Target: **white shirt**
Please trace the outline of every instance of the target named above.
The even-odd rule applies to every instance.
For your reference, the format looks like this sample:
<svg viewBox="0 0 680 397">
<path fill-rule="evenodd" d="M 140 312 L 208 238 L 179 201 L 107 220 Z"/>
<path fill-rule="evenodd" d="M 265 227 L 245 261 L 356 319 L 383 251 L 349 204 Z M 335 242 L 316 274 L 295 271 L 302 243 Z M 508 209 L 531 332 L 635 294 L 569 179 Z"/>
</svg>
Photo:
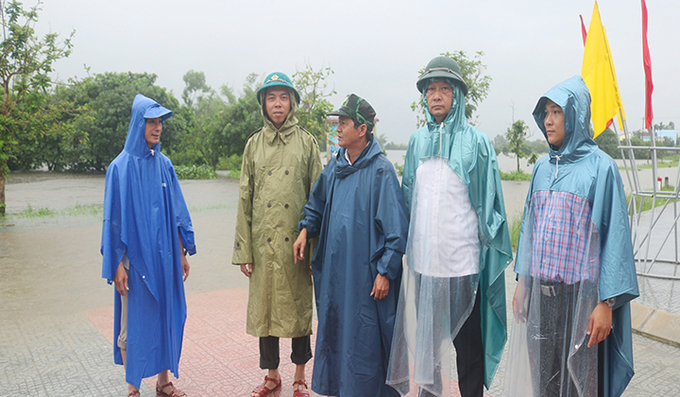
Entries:
<svg viewBox="0 0 680 397">
<path fill-rule="evenodd" d="M 448 166 L 446 158 L 435 157 L 427 160 L 417 168 L 414 180 L 411 222 L 411 230 L 409 236 L 409 244 L 414 271 L 424 275 L 438 277 L 459 277 L 479 273 L 480 245 L 478 233 L 478 217 L 470 201 L 467 187 L 463 180 Z"/>
</svg>

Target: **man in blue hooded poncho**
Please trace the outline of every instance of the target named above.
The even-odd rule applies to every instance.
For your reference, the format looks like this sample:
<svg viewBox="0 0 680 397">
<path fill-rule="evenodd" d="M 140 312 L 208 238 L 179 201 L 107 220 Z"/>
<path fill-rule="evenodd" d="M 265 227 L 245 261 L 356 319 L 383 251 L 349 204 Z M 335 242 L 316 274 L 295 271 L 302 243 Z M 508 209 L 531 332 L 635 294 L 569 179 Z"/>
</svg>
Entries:
<svg viewBox="0 0 680 397">
<path fill-rule="evenodd" d="M 319 240 L 312 261 L 318 318 L 316 349 L 311 390 L 319 394 L 344 397 L 367 396 L 375 397 L 398 396 L 395 390 L 385 384 L 385 379 L 392 338 L 402 267 L 402 256 L 405 249 L 408 226 L 405 206 L 393 165 L 385 157 L 377 141 L 372 136 L 375 112 L 368 102 L 351 93 L 337 112 L 330 114 L 339 116 L 338 139 L 341 148 L 324 169 L 315 184 L 308 202 L 304 209 L 305 217 L 299 224 L 300 234 L 294 245 L 296 260 L 302 260 L 307 239 L 319 235 Z"/>
<path fill-rule="evenodd" d="M 157 395 L 173 397 L 186 395 L 169 382 L 169 370 L 177 377 L 186 313 L 185 293 L 183 283 L 189 273 L 189 265 L 184 255 L 196 253 L 192 223 L 171 161 L 160 152 L 160 138 L 163 122 L 172 115 L 171 111 L 141 94 L 134 98 L 129 129 L 123 150 L 107 168 L 101 250 L 103 257 L 102 277 L 115 284 L 114 347 L 115 363 L 125 365 L 129 396 L 139 396 L 139 388 L 142 378 L 158 374 Z"/>
<path fill-rule="evenodd" d="M 620 396 L 633 375 L 633 367 L 630 301 L 639 295 L 638 290 L 625 195 L 616 163 L 596 145 L 590 134 L 590 93 L 581 77 L 576 76 L 557 85 L 540 98 L 533 112 L 534 118 L 549 144 L 549 155 L 542 158 L 535 165 L 525 207 L 515 268 L 518 275 L 518 284 L 513 301 L 514 323 L 509 350 L 504 396 Z"/>
<path fill-rule="evenodd" d="M 485 383 L 488 388 L 497 368 L 506 338 L 506 325 L 504 269 L 513 260 L 495 151 L 487 136 L 466 122 L 464 97 L 468 89 L 457 63 L 449 57 L 441 56 L 431 60 L 417 82 L 417 88 L 422 94 L 428 124 L 411 135 L 405 160 L 402 187 L 405 200 L 410 212 L 409 240 L 406 252 L 406 265 L 397 318 L 388 380 L 403 396 L 409 392 L 410 375 L 418 387 L 420 396 L 449 395 L 451 391 L 450 377 L 454 356 L 452 347 L 455 346 L 459 389 L 462 396 L 482 396 Z"/>
</svg>

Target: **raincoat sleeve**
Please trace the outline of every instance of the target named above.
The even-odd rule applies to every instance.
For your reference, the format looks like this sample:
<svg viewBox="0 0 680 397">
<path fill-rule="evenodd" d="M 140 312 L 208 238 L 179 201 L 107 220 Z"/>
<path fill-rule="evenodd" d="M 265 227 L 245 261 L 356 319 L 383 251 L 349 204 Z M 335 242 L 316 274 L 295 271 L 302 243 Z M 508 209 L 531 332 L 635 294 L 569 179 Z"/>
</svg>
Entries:
<svg viewBox="0 0 680 397">
<path fill-rule="evenodd" d="M 252 215 L 253 203 L 254 181 L 254 171 L 252 161 L 252 151 L 250 148 L 252 140 L 249 140 L 244 151 L 241 172 L 239 190 L 239 197 L 235 238 L 232 260 L 233 264 L 253 263 L 252 240 Z"/>
<path fill-rule="evenodd" d="M 498 366 L 503 348 L 507 338 L 507 326 L 504 271 L 512 260 L 512 250 L 509 235 L 499 172 L 495 152 L 489 141 L 484 136 L 478 142 L 475 148 L 478 152 L 476 165 L 471 168 L 468 173 L 470 179 L 469 190 L 470 198 L 478 214 L 480 238 L 482 246 L 482 257 L 480 265 L 480 293 L 487 299 L 482 300 L 481 310 L 482 314 L 482 332 L 484 336 L 485 354 L 485 385 L 489 387 Z"/>
<path fill-rule="evenodd" d="M 601 171 L 602 175 L 598 176 L 598 183 L 602 185 L 595 191 L 592 219 L 597 220 L 601 243 L 601 263 L 600 276 L 598 284 L 598 293 L 600 301 L 617 296 L 615 310 L 639 295 L 635 270 L 634 258 L 631 239 L 619 237 L 622 236 L 630 236 L 630 230 L 628 220 L 628 213 L 622 181 L 613 161 L 609 160 L 610 164 Z"/>
<path fill-rule="evenodd" d="M 176 210 L 176 223 L 181 237 L 184 250 L 181 254 L 187 254 L 192 255 L 196 254 L 196 247 L 193 228 L 188 208 L 185 201 L 177 176 L 171 162 L 169 165 L 169 171 L 173 182 L 174 190 L 172 195 L 174 202 L 173 208 Z"/>
<path fill-rule="evenodd" d="M 121 189 L 120 182 L 118 178 L 118 167 L 115 165 L 109 167 L 107 174 L 105 186 L 104 214 L 103 218 L 102 237 L 100 251 L 103 257 L 102 276 L 110 284 L 112 283 L 118 266 L 126 251 L 126 245 L 122 238 L 121 227 L 122 222 L 121 217 Z"/>
<path fill-rule="evenodd" d="M 379 256 L 377 263 L 378 272 L 389 279 L 395 279 L 401 274 L 402 258 L 406 248 L 406 241 L 408 233 L 408 221 L 406 208 L 396 175 L 393 171 L 383 168 L 379 169 L 380 197 L 375 219 L 376 226 L 382 233 L 383 242 L 376 246 L 380 248 L 374 255 L 375 259 Z"/>
<path fill-rule="evenodd" d="M 332 160 L 321 173 L 316 181 L 310 195 L 307 203 L 304 208 L 304 219 L 298 223 L 298 229 L 301 230 L 305 227 L 307 230 L 307 239 L 310 239 L 319 235 L 324 211 L 325 209 L 328 185 L 333 183 L 329 179 L 329 175 L 334 167 L 332 167 L 333 160 Z"/>
<path fill-rule="evenodd" d="M 320 174 L 323 170 L 318 142 L 314 138 L 312 146 L 310 144 L 310 152 L 308 166 L 308 170 L 307 174 L 309 179 L 309 183 L 308 198 Z"/>
<path fill-rule="evenodd" d="M 417 132 L 412 135 L 412 136 L 408 145 L 405 157 L 402 178 L 402 189 L 405 205 L 408 213 L 410 213 L 412 200 L 412 190 L 415 173 L 418 163 L 415 154 L 416 139 L 415 139 Z"/>
</svg>

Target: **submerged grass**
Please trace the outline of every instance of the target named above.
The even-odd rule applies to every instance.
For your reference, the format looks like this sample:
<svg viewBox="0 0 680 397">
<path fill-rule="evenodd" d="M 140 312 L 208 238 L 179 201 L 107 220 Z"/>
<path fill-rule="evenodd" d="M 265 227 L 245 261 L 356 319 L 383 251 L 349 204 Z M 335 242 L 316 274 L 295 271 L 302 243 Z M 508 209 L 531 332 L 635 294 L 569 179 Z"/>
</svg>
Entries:
<svg viewBox="0 0 680 397">
<path fill-rule="evenodd" d="M 501 180 L 512 181 L 530 181 L 531 179 L 531 174 L 525 173 L 524 172 L 520 170 L 521 171 L 515 171 L 508 173 L 499 170 L 500 174 Z"/>
<path fill-rule="evenodd" d="M 13 216 L 19 218 L 28 218 L 51 217 L 60 215 L 65 216 L 96 215 L 103 214 L 103 205 L 99 204 L 87 205 L 83 205 L 77 204 L 74 206 L 66 208 L 60 211 L 55 210 L 45 207 L 36 209 L 29 204 L 27 209 L 13 214 L 8 214 L 9 216 Z"/>
</svg>

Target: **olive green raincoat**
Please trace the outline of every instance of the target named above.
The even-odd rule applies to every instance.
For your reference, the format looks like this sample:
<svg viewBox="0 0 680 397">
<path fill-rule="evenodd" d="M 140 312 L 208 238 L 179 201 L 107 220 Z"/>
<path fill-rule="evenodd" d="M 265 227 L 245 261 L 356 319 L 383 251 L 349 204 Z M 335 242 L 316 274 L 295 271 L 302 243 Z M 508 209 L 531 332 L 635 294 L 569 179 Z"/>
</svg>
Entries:
<svg viewBox="0 0 680 397">
<path fill-rule="evenodd" d="M 312 283 L 310 271 L 310 255 L 306 252 L 304 261 L 295 263 L 293 253 L 293 244 L 299 234 L 297 223 L 304 218 L 303 208 L 307 201 L 313 185 L 322 169 L 318 144 L 312 135 L 297 125 L 296 113 L 298 106 L 295 100 L 291 100 L 291 111 L 281 128 L 277 129 L 265 114 L 263 101 L 263 111 L 264 127 L 251 134 L 244 150 L 240 182 L 240 193 L 232 264 L 253 263 L 253 271 L 250 278 L 247 323 L 247 334 L 259 337 L 272 336 L 290 338 L 305 336 L 312 334 Z"/>
</svg>

